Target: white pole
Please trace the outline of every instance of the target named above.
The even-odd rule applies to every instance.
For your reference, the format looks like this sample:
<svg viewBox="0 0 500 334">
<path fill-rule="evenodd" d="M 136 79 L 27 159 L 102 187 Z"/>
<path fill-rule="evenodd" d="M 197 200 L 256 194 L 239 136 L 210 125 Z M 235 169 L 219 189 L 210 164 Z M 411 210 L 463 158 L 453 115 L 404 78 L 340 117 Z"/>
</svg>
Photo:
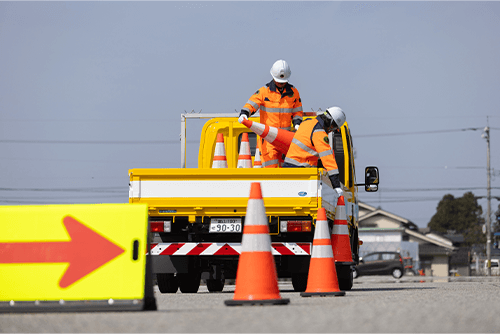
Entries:
<svg viewBox="0 0 500 334">
<path fill-rule="evenodd" d="M 487 216 L 486 222 L 487 240 L 486 244 L 487 266 L 487 276 L 491 276 L 491 193 L 490 170 L 490 144 L 489 127 L 487 126 L 484 130 L 486 134 L 487 148 Z"/>
</svg>

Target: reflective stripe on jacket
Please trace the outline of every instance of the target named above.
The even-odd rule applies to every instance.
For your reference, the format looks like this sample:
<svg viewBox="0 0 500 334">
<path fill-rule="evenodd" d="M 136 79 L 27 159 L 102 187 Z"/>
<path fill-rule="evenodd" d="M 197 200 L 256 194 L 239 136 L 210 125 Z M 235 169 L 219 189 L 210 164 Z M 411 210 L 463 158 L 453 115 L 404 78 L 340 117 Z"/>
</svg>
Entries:
<svg viewBox="0 0 500 334">
<path fill-rule="evenodd" d="M 290 129 L 293 120 L 299 123 L 302 121 L 303 111 L 301 100 L 298 90 L 293 86 L 287 83 L 285 86 L 282 95 L 277 89 L 274 80 L 273 80 L 253 94 L 242 109 L 252 115 L 260 108 L 260 123 L 279 128 Z"/>
<path fill-rule="evenodd" d="M 285 159 L 285 162 L 296 166 L 305 167 L 317 167 L 318 158 L 321 158 L 323 166 L 327 171 L 329 176 L 334 175 L 339 173 L 336 161 L 331 147 L 329 143 L 328 135 L 323 127 L 323 122 L 318 116 L 317 118 L 304 121 L 295 134 Z"/>
</svg>

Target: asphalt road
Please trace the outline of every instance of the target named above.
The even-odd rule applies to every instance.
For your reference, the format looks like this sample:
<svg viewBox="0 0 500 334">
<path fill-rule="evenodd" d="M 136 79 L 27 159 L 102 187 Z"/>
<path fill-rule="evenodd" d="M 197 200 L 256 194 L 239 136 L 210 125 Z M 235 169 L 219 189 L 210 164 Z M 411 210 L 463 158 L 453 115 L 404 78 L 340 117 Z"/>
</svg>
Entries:
<svg viewBox="0 0 500 334">
<path fill-rule="evenodd" d="M 321 332 L 430 332 L 448 333 L 500 332 L 500 277 L 477 279 L 445 280 L 441 282 L 428 278 L 421 282 L 414 279 L 395 280 L 389 277 L 361 277 L 356 279 L 353 289 L 343 297 L 323 297 L 305 298 L 294 292 L 290 282 L 280 282 L 280 297 L 290 299 L 290 304 L 281 306 L 261 306 L 227 307 L 223 301 L 233 299 L 234 285 L 225 287 L 223 293 L 209 293 L 203 285 L 197 294 L 162 294 L 155 288 L 158 311 L 138 312 L 107 312 L 0 314 L 0 332 L 35 332 L 39 333 L 54 332 L 178 332 L 229 332 L 233 333 L 252 332 L 284 332 L 288 333 Z"/>
</svg>

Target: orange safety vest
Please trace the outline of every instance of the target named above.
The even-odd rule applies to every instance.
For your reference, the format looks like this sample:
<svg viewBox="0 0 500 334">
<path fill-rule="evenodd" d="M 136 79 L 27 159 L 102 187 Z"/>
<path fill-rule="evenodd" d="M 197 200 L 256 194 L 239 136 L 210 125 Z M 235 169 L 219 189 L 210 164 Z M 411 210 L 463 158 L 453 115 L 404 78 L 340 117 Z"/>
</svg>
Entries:
<svg viewBox="0 0 500 334">
<path fill-rule="evenodd" d="M 329 139 L 328 135 L 324 129 L 324 125 L 322 119 L 318 117 L 317 118 L 304 121 L 295 134 L 285 159 L 285 163 L 288 163 L 298 167 L 316 167 L 318 162 L 318 158 L 321 158 L 323 166 L 327 171 L 329 176 L 339 174 L 338 167 L 331 147 L 329 143 Z"/>
<path fill-rule="evenodd" d="M 292 85 L 287 83 L 285 86 L 282 95 L 277 89 L 274 80 L 265 85 L 267 86 L 262 87 L 253 94 L 242 109 L 252 115 L 260 108 L 260 122 L 266 125 L 289 130 L 293 119 L 294 121 L 298 120 L 302 121 L 303 111 L 301 100 L 298 90 Z"/>
</svg>

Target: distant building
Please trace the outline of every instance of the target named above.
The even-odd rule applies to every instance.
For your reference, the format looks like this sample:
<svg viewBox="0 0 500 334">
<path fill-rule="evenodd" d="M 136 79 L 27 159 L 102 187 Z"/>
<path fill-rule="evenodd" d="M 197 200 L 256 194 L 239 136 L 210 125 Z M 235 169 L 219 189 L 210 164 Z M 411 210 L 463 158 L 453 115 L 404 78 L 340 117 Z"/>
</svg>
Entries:
<svg viewBox="0 0 500 334">
<path fill-rule="evenodd" d="M 360 248 L 360 256 L 375 251 L 397 251 L 401 253 L 403 257 L 411 257 L 413 260 L 414 270 L 422 269 L 427 276 L 449 276 L 451 268 L 458 271 L 458 267 L 462 267 L 462 253 L 459 258 L 460 266 L 456 266 L 452 257 L 455 253 L 459 252 L 459 247 L 454 246 L 451 240 L 435 233 L 431 232 L 425 234 L 419 231 L 418 227 L 410 221 L 404 218 L 388 212 L 379 208 L 373 207 L 364 203 L 359 203 L 359 239 L 363 241 L 363 245 Z"/>
</svg>

